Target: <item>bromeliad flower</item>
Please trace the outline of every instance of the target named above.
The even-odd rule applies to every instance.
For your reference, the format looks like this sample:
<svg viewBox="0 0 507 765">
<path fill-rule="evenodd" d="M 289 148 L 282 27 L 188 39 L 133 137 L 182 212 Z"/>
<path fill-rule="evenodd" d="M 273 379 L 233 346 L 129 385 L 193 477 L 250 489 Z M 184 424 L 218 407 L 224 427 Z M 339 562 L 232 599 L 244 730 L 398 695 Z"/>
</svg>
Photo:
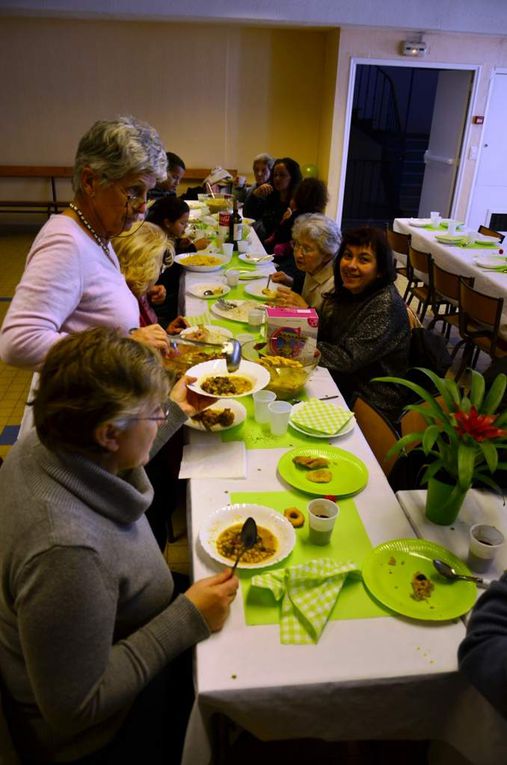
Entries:
<svg viewBox="0 0 507 765">
<path fill-rule="evenodd" d="M 467 435 L 477 442 L 482 442 L 486 440 L 498 438 L 507 435 L 507 430 L 496 427 L 492 424 L 497 420 L 498 415 L 479 414 L 475 406 L 472 406 L 469 412 L 460 411 L 453 413 L 457 424 L 456 429 L 459 435 L 463 436 Z"/>
</svg>

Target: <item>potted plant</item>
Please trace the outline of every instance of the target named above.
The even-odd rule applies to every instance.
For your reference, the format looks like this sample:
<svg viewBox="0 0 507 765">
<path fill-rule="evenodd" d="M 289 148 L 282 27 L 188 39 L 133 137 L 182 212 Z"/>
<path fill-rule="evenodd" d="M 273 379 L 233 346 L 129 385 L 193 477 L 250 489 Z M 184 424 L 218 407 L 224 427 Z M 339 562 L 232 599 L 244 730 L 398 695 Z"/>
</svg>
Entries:
<svg viewBox="0 0 507 765">
<path fill-rule="evenodd" d="M 376 379 L 405 386 L 414 392 L 423 402 L 405 407 L 418 412 L 427 424 L 425 430 L 405 435 L 390 450 L 389 455 L 401 452 L 415 442 L 429 460 L 420 482 L 428 484 L 426 516 L 434 522 L 446 526 L 456 519 L 468 489 L 474 484 L 481 483 L 498 492 L 502 491 L 492 477 L 497 470 L 507 470 L 507 410 L 497 412 L 503 398 L 507 384 L 507 377 L 503 373 L 497 376 L 486 394 L 484 377 L 473 369 L 470 391 L 466 393 L 460 389 L 454 380 L 441 378 L 430 370 L 420 368 L 422 372 L 429 378 L 440 395 L 441 402 L 437 401 L 430 392 L 412 381 L 395 377 L 384 377 Z"/>
</svg>

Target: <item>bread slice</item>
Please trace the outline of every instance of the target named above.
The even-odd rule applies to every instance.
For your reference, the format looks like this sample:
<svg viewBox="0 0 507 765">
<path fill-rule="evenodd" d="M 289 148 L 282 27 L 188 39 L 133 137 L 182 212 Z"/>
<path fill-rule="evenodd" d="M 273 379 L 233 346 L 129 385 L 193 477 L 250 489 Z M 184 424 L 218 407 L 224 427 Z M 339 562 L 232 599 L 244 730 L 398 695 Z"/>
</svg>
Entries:
<svg viewBox="0 0 507 765">
<path fill-rule="evenodd" d="M 294 464 L 298 465 L 310 470 L 317 470 L 323 468 L 327 468 L 329 465 L 329 460 L 324 458 L 307 456 L 297 456 L 293 458 Z"/>
<path fill-rule="evenodd" d="M 320 469 L 316 470 L 312 470 L 306 474 L 307 479 L 315 483 L 327 483 L 331 481 L 332 477 L 332 471 L 325 469 Z"/>
</svg>

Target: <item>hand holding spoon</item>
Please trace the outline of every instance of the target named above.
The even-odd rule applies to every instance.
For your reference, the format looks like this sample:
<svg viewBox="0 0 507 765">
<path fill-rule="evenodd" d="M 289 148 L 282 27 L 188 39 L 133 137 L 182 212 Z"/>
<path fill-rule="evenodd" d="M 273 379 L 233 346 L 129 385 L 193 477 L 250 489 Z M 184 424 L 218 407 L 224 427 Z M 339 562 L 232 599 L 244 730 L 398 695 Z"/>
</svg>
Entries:
<svg viewBox="0 0 507 765">
<path fill-rule="evenodd" d="M 251 517 L 248 517 L 241 528 L 240 535 L 241 546 L 237 554 L 232 570 L 231 576 L 234 574 L 239 561 L 245 552 L 253 547 L 257 540 L 257 528 L 255 520 Z"/>
</svg>

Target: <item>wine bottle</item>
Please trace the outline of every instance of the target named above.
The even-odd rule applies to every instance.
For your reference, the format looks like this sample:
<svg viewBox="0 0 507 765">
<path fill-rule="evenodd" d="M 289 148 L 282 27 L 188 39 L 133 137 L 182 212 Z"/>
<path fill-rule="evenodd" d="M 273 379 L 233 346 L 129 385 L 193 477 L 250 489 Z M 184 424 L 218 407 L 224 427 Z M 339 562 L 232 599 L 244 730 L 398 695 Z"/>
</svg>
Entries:
<svg viewBox="0 0 507 765">
<path fill-rule="evenodd" d="M 238 242 L 242 240 L 243 225 L 241 216 L 239 214 L 237 204 L 237 199 L 238 198 L 234 197 L 233 202 L 233 212 L 231 217 L 232 219 L 233 230 L 232 232 L 233 236 L 234 250 L 238 251 Z"/>
</svg>

